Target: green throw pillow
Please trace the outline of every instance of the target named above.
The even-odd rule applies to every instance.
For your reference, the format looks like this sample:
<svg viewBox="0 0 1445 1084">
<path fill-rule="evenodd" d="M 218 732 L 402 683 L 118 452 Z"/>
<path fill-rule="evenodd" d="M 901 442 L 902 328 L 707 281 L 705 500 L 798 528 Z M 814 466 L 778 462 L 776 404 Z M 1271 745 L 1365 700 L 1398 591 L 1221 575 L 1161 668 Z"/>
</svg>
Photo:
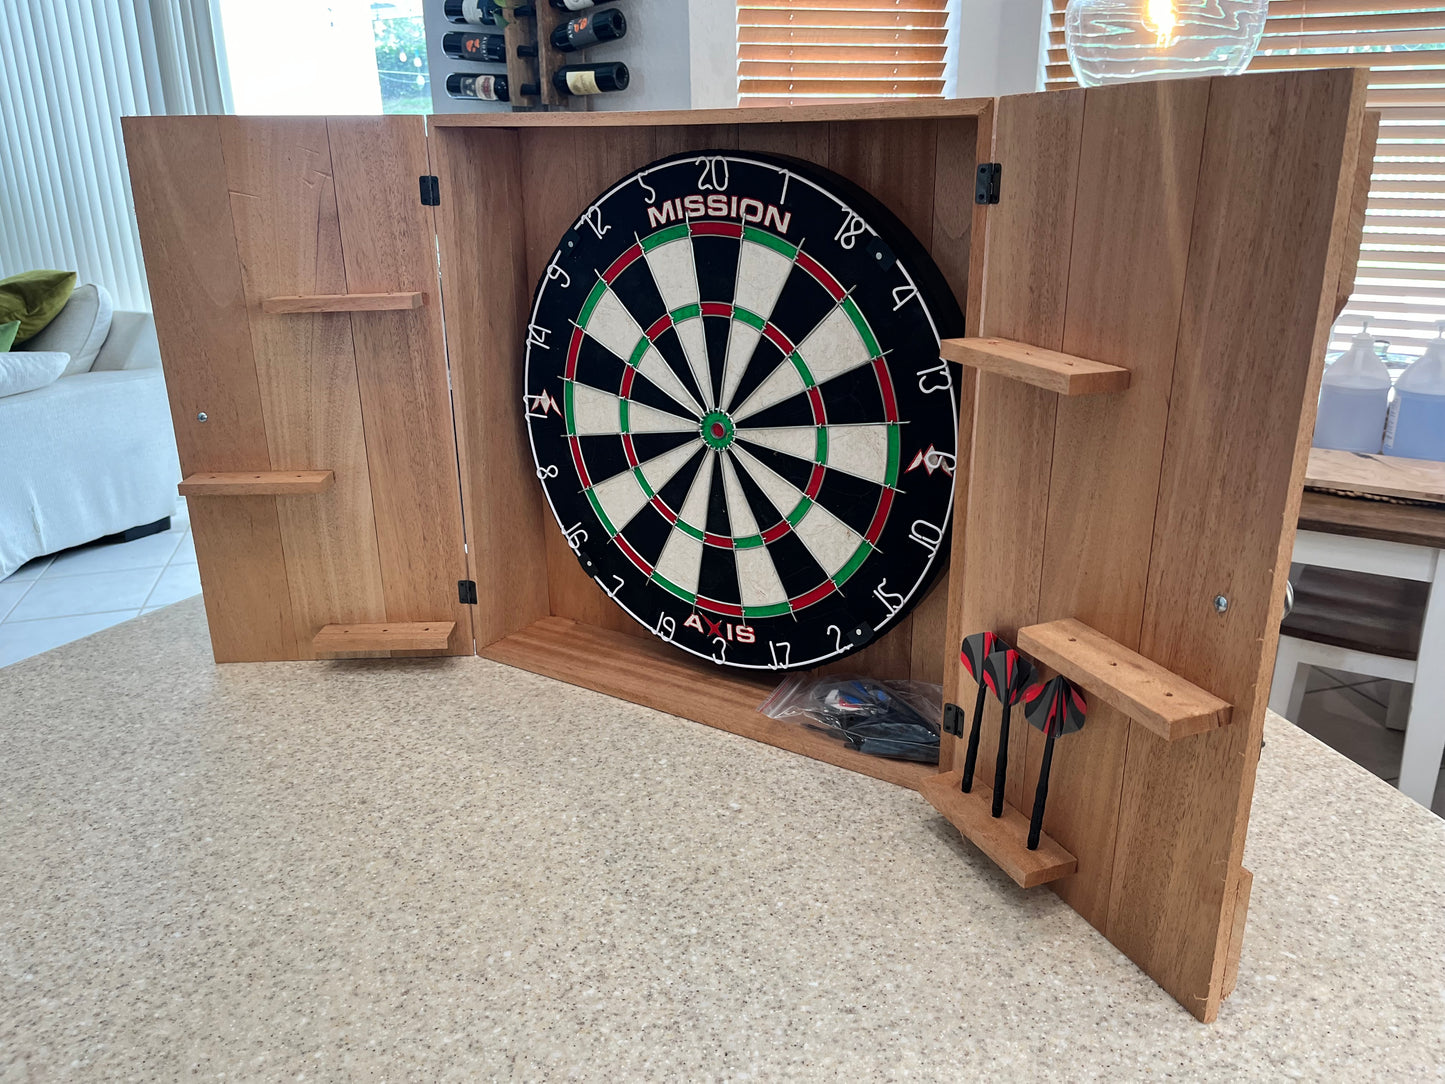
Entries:
<svg viewBox="0 0 1445 1084">
<path fill-rule="evenodd" d="M 13 320 L 7 323 L 0 324 L 0 353 L 9 351 L 14 343 L 20 324 L 18 320 Z"/>
<path fill-rule="evenodd" d="M 19 321 L 19 328 L 15 338 L 15 343 L 23 343 L 47 326 L 62 310 L 75 288 L 77 273 L 54 270 L 38 270 L 24 273 L 0 280 L 0 323 Z"/>
</svg>

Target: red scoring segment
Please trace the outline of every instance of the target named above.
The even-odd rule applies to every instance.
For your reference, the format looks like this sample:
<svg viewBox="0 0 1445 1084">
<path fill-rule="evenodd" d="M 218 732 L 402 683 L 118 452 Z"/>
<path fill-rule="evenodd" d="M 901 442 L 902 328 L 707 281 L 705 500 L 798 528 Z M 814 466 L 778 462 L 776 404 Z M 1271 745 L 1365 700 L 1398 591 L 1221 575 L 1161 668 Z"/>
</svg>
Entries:
<svg viewBox="0 0 1445 1084">
<path fill-rule="evenodd" d="M 602 275 L 602 280 L 610 285 L 630 264 L 642 255 L 642 249 L 640 244 L 635 243 L 614 261 Z"/>
</svg>

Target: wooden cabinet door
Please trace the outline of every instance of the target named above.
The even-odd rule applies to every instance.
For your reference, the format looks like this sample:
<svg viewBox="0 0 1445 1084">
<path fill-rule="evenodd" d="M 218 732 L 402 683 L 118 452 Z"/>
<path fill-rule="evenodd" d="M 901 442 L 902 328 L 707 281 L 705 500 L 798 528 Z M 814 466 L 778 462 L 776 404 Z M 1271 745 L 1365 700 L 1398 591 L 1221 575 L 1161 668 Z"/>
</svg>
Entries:
<svg viewBox="0 0 1445 1084">
<path fill-rule="evenodd" d="M 1077 873 L 1053 883 L 1059 894 L 1198 1017 L 1213 1020 L 1237 960 L 1249 879 L 1241 864 L 1272 663 L 1323 355 L 1350 244 L 1349 210 L 1363 123 L 1364 80 L 1347 70 L 1160 82 L 1004 98 L 997 105 L 993 154 L 1002 167 L 1001 201 L 988 209 L 979 335 L 1008 339 L 1128 368 L 1132 381 L 1125 392 L 1067 398 L 994 372 L 978 377 L 969 499 L 956 510 L 951 607 L 965 634 L 991 629 L 1012 641 L 1020 627 L 1073 617 L 1233 705 L 1231 724 L 1172 742 L 1107 705 L 1092 699 L 1086 729 L 1059 742 L 1043 830 L 1077 858 Z M 1008 802 L 1027 812 L 1043 754 L 1043 734 L 1016 723 L 1010 734 Z M 948 700 L 972 706 L 976 689 L 954 660 L 945 679 Z M 999 729 L 996 708 L 985 724 L 979 763 L 992 766 Z M 948 740 L 943 767 L 962 767 L 956 741 Z"/>
<path fill-rule="evenodd" d="M 467 578 L 454 434 L 439 299 L 432 209 L 419 202 L 418 177 L 430 173 L 424 123 L 421 117 L 310 118 L 152 117 L 125 120 L 127 154 L 183 473 L 330 470 L 335 480 L 324 492 L 292 495 L 191 496 L 189 503 L 215 658 L 220 662 L 315 658 L 311 640 L 324 625 L 453 621 L 446 654 L 472 653 L 471 609 L 459 601 L 458 582 Z M 377 311 L 265 312 L 266 299 L 412 292 L 423 295 L 420 307 Z"/>
</svg>

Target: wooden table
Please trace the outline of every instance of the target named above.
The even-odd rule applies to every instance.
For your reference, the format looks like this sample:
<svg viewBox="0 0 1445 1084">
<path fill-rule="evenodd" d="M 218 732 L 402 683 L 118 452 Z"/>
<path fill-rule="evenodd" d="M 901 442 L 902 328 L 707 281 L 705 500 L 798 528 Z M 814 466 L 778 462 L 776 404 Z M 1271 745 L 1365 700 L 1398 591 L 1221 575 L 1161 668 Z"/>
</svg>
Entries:
<svg viewBox="0 0 1445 1084">
<path fill-rule="evenodd" d="M 1305 490 L 1292 562 L 1415 580 L 1432 585 L 1423 625 L 1398 789 L 1428 807 L 1432 801 L 1445 746 L 1445 590 L 1433 589 L 1445 575 L 1445 505 L 1406 505 Z M 1316 450 L 1312 450 L 1305 485 L 1426 500 L 1445 501 L 1445 464 Z"/>
</svg>

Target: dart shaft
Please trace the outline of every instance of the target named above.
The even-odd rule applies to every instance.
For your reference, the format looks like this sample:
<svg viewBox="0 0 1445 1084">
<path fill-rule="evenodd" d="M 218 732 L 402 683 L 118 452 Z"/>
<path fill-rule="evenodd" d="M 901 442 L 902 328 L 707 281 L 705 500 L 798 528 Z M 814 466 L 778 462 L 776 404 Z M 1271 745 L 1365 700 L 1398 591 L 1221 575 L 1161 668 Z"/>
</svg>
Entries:
<svg viewBox="0 0 1445 1084">
<path fill-rule="evenodd" d="M 1038 781 L 1036 787 L 1027 845 L 1027 849 L 1034 850 L 1038 848 L 1048 790 L 1055 737 L 1051 731 L 1047 736 Z"/>
<path fill-rule="evenodd" d="M 1003 706 L 999 734 L 991 812 L 992 818 L 998 818 L 1002 816 L 1007 770 L 1011 707 L 1006 701 Z"/>
<path fill-rule="evenodd" d="M 964 793 L 971 792 L 976 765 L 980 739 L 982 715 L 986 696 L 986 688 L 980 680 L 977 694 L 971 729 L 969 734 L 960 791 Z"/>
</svg>

